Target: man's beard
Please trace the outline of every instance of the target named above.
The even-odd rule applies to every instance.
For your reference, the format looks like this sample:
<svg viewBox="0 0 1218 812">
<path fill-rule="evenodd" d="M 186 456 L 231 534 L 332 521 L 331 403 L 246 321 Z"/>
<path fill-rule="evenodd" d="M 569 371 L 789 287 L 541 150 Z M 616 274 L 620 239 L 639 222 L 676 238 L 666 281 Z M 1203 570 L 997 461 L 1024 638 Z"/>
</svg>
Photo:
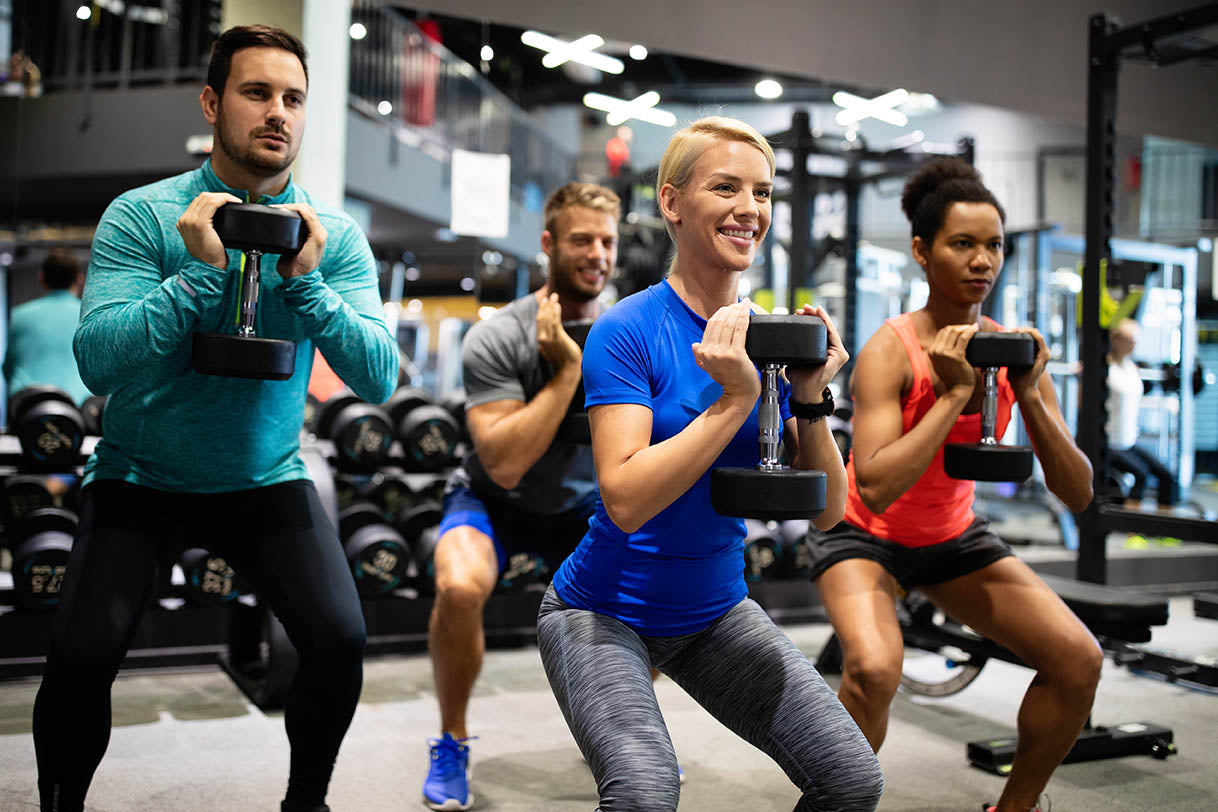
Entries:
<svg viewBox="0 0 1218 812">
<path fill-rule="evenodd" d="M 288 149 L 281 157 L 272 153 L 270 155 L 260 154 L 251 147 L 243 147 L 229 142 L 222 117 L 215 129 L 216 145 L 231 161 L 252 174 L 262 177 L 272 177 L 287 169 L 295 158 L 295 153 L 290 150 L 291 144 L 287 144 Z M 250 133 L 249 138 L 252 142 L 257 135 L 275 131 L 266 128 L 258 128 Z"/>
<path fill-rule="evenodd" d="M 567 260 L 556 248 L 550 271 L 551 285 L 554 290 L 559 293 L 560 297 L 582 302 L 594 300 L 599 296 L 600 291 L 591 292 L 576 283 L 576 277 L 580 273 L 577 264 Z"/>
</svg>

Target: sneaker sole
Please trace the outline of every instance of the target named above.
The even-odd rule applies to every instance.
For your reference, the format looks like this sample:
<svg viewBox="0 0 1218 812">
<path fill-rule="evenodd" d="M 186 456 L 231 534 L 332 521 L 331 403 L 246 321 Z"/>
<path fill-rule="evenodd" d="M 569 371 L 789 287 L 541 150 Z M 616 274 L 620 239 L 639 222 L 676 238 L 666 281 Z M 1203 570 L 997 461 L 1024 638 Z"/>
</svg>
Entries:
<svg viewBox="0 0 1218 812">
<path fill-rule="evenodd" d="M 459 812 L 470 809 L 473 805 L 475 797 L 471 790 L 464 805 L 454 798 L 450 798 L 439 805 L 423 795 L 424 805 L 433 810 L 437 810 L 437 812 Z M 466 774 L 467 786 L 472 779 L 472 768 Z"/>
</svg>

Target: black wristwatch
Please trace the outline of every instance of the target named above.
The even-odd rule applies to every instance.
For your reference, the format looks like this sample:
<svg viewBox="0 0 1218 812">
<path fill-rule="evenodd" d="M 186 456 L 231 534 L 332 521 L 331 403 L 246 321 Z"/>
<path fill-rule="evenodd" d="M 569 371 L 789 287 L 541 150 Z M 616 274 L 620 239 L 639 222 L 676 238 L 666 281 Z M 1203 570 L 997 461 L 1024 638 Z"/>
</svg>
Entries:
<svg viewBox="0 0 1218 812">
<path fill-rule="evenodd" d="M 792 398 L 789 402 L 790 410 L 794 417 L 807 419 L 814 423 L 832 414 L 835 408 L 831 390 L 827 386 L 822 393 L 822 402 L 817 404 L 801 403 Z"/>
</svg>

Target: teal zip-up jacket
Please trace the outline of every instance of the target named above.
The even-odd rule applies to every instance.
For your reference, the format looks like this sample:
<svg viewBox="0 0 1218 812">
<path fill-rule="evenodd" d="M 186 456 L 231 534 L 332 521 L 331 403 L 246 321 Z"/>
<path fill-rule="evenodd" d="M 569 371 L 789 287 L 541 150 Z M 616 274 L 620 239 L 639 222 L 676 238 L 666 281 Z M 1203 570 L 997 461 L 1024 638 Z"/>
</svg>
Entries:
<svg viewBox="0 0 1218 812">
<path fill-rule="evenodd" d="M 104 433 L 86 467 L 86 479 L 118 479 L 166 491 L 210 493 L 236 491 L 309 477 L 297 451 L 315 345 L 336 373 L 364 400 L 380 404 L 394 391 L 398 372 L 398 348 L 383 319 L 375 262 L 364 234 L 346 213 L 317 205 L 290 180 L 281 194 L 254 201 L 265 204 L 301 202 L 313 205 L 328 235 L 320 268 L 285 282 L 276 269 L 278 255 L 264 255 L 255 326 L 257 336 L 297 342 L 295 373 L 286 381 L 251 380 L 198 374 L 191 369 L 192 334 L 197 331 L 236 334 L 242 252 L 229 250 L 229 268 L 222 271 L 189 255 L 175 223 L 198 193 L 227 191 L 244 200 L 245 193 L 225 186 L 207 161 L 198 169 L 123 193 L 109 205 L 96 230 L 74 346 L 82 380 L 93 392 L 110 395 L 104 414 Z"/>
<path fill-rule="evenodd" d="M 50 385 L 65 390 L 77 405 L 81 404 L 90 394 L 80 377 L 72 348 L 73 334 L 80 316 L 80 300 L 71 290 L 53 290 L 38 298 L 14 308 L 11 314 L 7 349 L 3 367 L 10 397 L 19 390 L 31 385 Z"/>
</svg>

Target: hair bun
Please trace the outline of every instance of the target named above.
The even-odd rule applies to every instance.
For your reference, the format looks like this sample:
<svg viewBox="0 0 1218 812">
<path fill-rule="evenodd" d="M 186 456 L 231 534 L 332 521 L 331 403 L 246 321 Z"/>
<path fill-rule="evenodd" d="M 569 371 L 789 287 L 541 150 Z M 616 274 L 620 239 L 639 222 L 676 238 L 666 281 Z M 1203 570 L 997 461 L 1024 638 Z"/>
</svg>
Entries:
<svg viewBox="0 0 1218 812">
<path fill-rule="evenodd" d="M 943 184 L 957 180 L 981 182 L 981 175 L 973 166 L 958 158 L 943 157 L 934 159 L 920 166 L 908 179 L 904 187 L 901 198 L 901 207 L 907 218 L 913 220 L 920 202 Z"/>
</svg>

